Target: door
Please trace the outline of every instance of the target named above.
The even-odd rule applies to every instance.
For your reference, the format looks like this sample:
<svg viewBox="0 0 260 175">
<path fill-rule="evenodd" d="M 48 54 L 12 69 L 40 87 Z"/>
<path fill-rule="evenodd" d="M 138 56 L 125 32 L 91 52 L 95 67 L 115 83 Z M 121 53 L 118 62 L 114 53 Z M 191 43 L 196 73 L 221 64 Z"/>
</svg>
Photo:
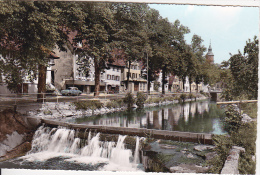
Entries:
<svg viewBox="0 0 260 175">
<path fill-rule="evenodd" d="M 136 82 L 134 84 L 134 91 L 139 91 L 139 84 L 140 83 Z"/>
</svg>

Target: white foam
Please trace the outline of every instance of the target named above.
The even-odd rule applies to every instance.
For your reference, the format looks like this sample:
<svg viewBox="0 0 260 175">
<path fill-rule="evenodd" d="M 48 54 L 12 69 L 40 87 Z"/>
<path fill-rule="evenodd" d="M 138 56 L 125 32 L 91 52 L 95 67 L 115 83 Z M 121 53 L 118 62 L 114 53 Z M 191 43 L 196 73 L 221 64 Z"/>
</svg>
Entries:
<svg viewBox="0 0 260 175">
<path fill-rule="evenodd" d="M 100 132 L 91 139 L 91 133 L 89 133 L 87 145 L 80 149 L 81 141 L 79 138 L 75 138 L 75 131 L 63 128 L 50 130 L 49 128 L 44 127 L 40 127 L 36 132 L 32 144 L 32 149 L 27 155 L 22 157 L 22 159 L 32 162 L 37 161 L 45 161 L 52 158 L 59 157 L 66 157 L 65 161 L 76 163 L 81 163 L 95 165 L 93 164 L 106 163 L 106 164 L 102 170 L 113 171 L 137 171 L 137 164 L 139 161 L 138 156 L 139 142 L 139 138 L 137 137 L 136 145 L 136 149 L 134 157 L 132 155 L 132 151 L 128 149 L 125 149 L 124 141 L 126 137 L 119 135 L 117 143 L 113 142 L 103 142 L 99 141 Z M 131 162 L 132 159 L 135 162 Z"/>
</svg>

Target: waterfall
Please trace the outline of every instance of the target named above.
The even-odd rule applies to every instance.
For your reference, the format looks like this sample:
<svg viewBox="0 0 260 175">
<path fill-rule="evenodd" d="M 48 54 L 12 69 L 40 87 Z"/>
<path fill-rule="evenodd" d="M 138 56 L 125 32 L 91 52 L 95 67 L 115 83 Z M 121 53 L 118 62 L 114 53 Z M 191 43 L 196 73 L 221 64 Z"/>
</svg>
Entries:
<svg viewBox="0 0 260 175">
<path fill-rule="evenodd" d="M 88 164 L 104 163 L 108 164 L 102 170 L 118 170 L 135 171 L 138 163 L 139 163 L 139 137 L 136 137 L 136 148 L 133 155 L 131 150 L 125 148 L 124 140 L 128 136 L 119 135 L 117 142 L 104 142 L 100 141 L 100 133 L 98 133 L 91 138 L 91 131 L 88 135 L 87 142 L 78 138 L 75 138 L 75 130 L 68 129 L 64 128 L 58 128 L 51 129 L 47 127 L 41 126 L 35 133 L 32 143 L 32 149 L 27 154 L 24 158 L 28 161 L 44 161 L 53 158 L 62 156 L 67 157 L 65 161 L 69 161 Z M 86 144 L 82 146 L 83 142 Z"/>
<path fill-rule="evenodd" d="M 134 160 L 133 163 L 138 164 L 140 162 L 139 157 L 139 139 L 140 141 L 139 137 L 136 137 L 136 144 L 134 156 Z"/>
</svg>

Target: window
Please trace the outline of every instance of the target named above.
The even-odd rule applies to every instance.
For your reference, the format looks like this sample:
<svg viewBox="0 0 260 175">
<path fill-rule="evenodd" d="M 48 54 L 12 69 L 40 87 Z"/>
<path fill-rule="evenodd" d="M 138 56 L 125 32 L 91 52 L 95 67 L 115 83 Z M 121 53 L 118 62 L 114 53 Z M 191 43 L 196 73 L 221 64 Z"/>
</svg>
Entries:
<svg viewBox="0 0 260 175">
<path fill-rule="evenodd" d="M 137 78 L 137 72 L 135 77 Z"/>
<path fill-rule="evenodd" d="M 119 81 L 119 76 L 116 76 L 116 80 Z"/>
<path fill-rule="evenodd" d="M 135 65 L 135 69 L 137 70 L 137 65 Z"/>
<path fill-rule="evenodd" d="M 140 83 L 140 90 L 142 90 L 142 83 Z"/>
<path fill-rule="evenodd" d="M 115 75 L 112 75 L 112 79 L 113 81 L 115 77 L 113 76 Z"/>
<path fill-rule="evenodd" d="M 107 79 L 109 80 L 110 79 L 110 75 L 107 75 Z"/>
<path fill-rule="evenodd" d="M 133 80 L 135 78 L 135 74 L 133 72 L 132 76 Z"/>
<path fill-rule="evenodd" d="M 141 74 L 139 74 L 139 78 L 141 78 Z"/>
</svg>

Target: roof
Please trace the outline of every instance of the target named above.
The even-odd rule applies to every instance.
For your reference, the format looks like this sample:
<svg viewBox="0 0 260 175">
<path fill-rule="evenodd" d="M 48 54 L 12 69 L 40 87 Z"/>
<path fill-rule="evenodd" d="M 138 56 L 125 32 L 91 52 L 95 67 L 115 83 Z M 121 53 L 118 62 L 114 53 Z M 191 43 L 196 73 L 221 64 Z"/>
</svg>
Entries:
<svg viewBox="0 0 260 175">
<path fill-rule="evenodd" d="M 214 56 L 213 52 L 212 51 L 211 42 L 208 49 L 208 51 L 207 55 Z"/>
<path fill-rule="evenodd" d="M 54 59 L 59 59 L 60 57 L 59 58 L 56 54 L 55 56 L 55 52 L 51 51 L 53 52 L 50 52 L 49 58 Z"/>
</svg>

